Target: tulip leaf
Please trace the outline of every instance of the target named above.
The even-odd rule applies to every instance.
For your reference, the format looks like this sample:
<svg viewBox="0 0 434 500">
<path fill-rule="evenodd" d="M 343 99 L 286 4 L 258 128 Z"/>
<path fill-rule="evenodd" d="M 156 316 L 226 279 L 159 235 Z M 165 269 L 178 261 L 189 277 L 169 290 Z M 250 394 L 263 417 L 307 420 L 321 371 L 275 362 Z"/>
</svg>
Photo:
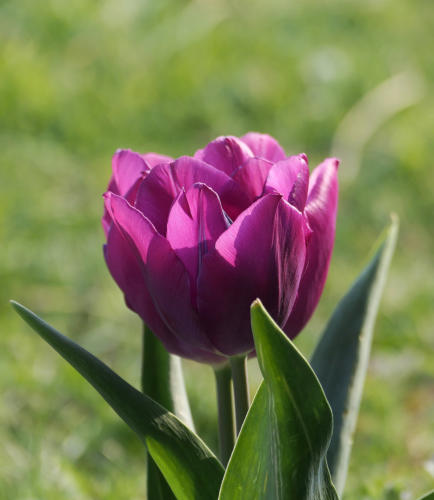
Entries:
<svg viewBox="0 0 434 500">
<path fill-rule="evenodd" d="M 343 491 L 347 473 L 353 435 L 355 428 L 368 365 L 375 321 L 388 270 L 396 243 L 398 228 L 398 222 L 394 218 L 374 256 L 336 308 L 314 352 L 311 363 L 323 387 L 332 408 L 334 419 L 334 428 L 327 458 L 335 485 L 339 494 Z"/>
<path fill-rule="evenodd" d="M 337 500 L 337 495 L 332 483 L 326 460 L 326 454 L 332 431 L 332 413 L 318 379 L 307 361 L 276 324 L 258 300 L 252 304 L 251 318 L 257 356 L 264 379 L 255 397 L 242 428 L 223 480 L 219 500 L 243 500 L 251 497 L 257 500 L 285 500 L 289 499 L 306 500 Z"/>
<path fill-rule="evenodd" d="M 427 493 L 418 499 L 419 500 L 434 500 L 434 490 L 431 490 L 431 491 Z"/>
<path fill-rule="evenodd" d="M 178 500 L 209 500 L 216 499 L 224 471 L 223 467 L 214 455 L 200 439 L 174 415 L 150 398 L 138 391 L 120 377 L 101 361 L 80 346 L 61 334 L 29 310 L 16 302 L 12 302 L 13 307 L 24 320 L 92 385 L 115 411 L 143 441 L 149 453 L 162 472 L 170 487 Z"/>
<path fill-rule="evenodd" d="M 184 382 L 181 361 L 179 357 L 168 353 L 162 343 L 145 324 L 143 334 L 142 367 L 141 380 L 143 393 L 151 398 L 173 413 L 191 429 L 194 430 L 191 414 Z M 147 500 L 171 500 L 175 498 L 159 468 L 148 454 L 147 461 Z"/>
</svg>

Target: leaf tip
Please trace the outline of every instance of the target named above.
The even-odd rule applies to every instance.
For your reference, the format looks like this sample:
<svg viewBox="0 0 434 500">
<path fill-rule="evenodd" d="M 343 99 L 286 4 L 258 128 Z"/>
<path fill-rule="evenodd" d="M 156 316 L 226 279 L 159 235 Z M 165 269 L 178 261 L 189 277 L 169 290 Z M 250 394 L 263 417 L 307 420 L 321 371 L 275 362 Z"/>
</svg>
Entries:
<svg viewBox="0 0 434 500">
<path fill-rule="evenodd" d="M 261 300 L 258 298 L 257 298 L 252 302 L 251 307 L 251 309 L 257 308 L 262 306 L 263 307 Z"/>
<path fill-rule="evenodd" d="M 389 234 L 395 239 L 399 230 L 400 222 L 399 216 L 394 212 L 390 212 L 390 221 Z"/>
<path fill-rule="evenodd" d="M 266 313 L 266 310 L 261 301 L 258 297 L 257 300 L 256 298 L 252 303 L 250 308 L 251 314 L 251 320 L 252 324 L 254 322 L 254 318 L 257 318 Z"/>
<path fill-rule="evenodd" d="M 12 307 L 16 312 L 20 313 L 22 311 L 23 307 L 21 304 L 16 301 L 12 299 L 8 301 Z"/>
<path fill-rule="evenodd" d="M 269 343 L 270 335 L 275 335 L 280 336 L 286 340 L 287 338 L 265 307 L 259 298 L 251 304 L 251 327 L 256 351 L 258 356 L 258 360 L 261 360 L 261 353 L 265 347 Z"/>
<path fill-rule="evenodd" d="M 31 327 L 36 331 L 38 330 L 33 325 L 39 321 L 45 323 L 39 318 L 29 309 L 15 300 L 9 300 L 10 304 L 20 317 Z"/>
<path fill-rule="evenodd" d="M 389 214 L 392 225 L 400 224 L 399 223 L 400 220 L 398 214 L 396 212 L 392 212 Z"/>
</svg>

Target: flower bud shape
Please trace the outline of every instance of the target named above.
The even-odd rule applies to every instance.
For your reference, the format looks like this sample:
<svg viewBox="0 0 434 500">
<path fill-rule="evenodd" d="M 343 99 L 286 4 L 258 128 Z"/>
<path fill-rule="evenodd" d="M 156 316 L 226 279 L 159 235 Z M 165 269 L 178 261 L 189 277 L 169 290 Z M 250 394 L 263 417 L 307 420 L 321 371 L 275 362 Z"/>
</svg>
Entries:
<svg viewBox="0 0 434 500">
<path fill-rule="evenodd" d="M 102 221 L 107 240 L 104 253 L 109 270 L 124 294 L 127 306 L 138 314 L 171 353 L 198 361 L 215 364 L 225 361 L 227 357 L 253 353 L 254 347 L 250 323 L 250 304 L 258 297 L 289 338 L 295 337 L 309 320 L 318 302 L 324 286 L 334 243 L 338 188 L 336 159 L 327 159 L 310 173 L 306 155 L 287 156 L 276 140 L 265 134 L 249 133 L 240 138 L 231 136 L 219 137 L 191 157 L 185 156 L 176 159 L 152 153 L 142 155 L 128 150 L 118 150 L 112 160 L 113 173 L 105 196 L 105 209 Z"/>
</svg>

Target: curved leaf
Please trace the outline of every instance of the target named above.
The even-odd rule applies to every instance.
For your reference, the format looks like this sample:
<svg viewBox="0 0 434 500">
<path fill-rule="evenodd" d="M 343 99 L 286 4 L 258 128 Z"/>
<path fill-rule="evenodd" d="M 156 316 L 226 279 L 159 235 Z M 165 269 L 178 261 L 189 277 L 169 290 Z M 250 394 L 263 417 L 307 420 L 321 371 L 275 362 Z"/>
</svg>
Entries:
<svg viewBox="0 0 434 500">
<path fill-rule="evenodd" d="M 224 470 L 219 461 L 200 439 L 176 417 L 150 398 L 135 389 L 98 359 L 80 346 L 61 334 L 25 307 L 12 301 L 12 305 L 21 317 L 92 385 L 115 411 L 138 435 L 144 443 L 153 459 L 160 469 L 178 500 L 211 500 L 217 498 L 220 485 Z"/>
<path fill-rule="evenodd" d="M 396 243 L 398 228 L 398 222 L 394 219 L 373 258 L 337 306 L 314 352 L 311 363 L 323 387 L 332 408 L 334 419 L 334 430 L 327 457 L 333 479 L 339 494 L 343 491 L 347 473 L 353 435 L 356 424 L 370 353 L 375 321 L 387 273 Z"/>
<path fill-rule="evenodd" d="M 264 378 L 250 409 L 242 428 L 223 481 L 219 499 L 224 500 L 241 500 L 253 498 L 257 500 L 334 500 L 338 498 L 332 483 L 326 462 L 326 454 L 332 431 L 332 413 L 319 382 L 309 364 L 293 344 L 285 335 L 257 299 L 253 304 L 251 310 L 252 327 L 259 364 Z"/>
</svg>

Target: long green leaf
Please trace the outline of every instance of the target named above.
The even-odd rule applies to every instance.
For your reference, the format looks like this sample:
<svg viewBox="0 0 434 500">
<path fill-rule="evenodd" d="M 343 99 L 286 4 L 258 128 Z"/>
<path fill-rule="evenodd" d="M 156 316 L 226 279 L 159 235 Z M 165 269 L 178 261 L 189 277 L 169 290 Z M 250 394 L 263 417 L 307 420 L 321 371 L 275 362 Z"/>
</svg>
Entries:
<svg viewBox="0 0 434 500">
<path fill-rule="evenodd" d="M 191 414 L 186 391 L 180 358 L 168 353 L 161 342 L 145 324 L 143 330 L 142 366 L 141 379 L 143 393 L 151 398 L 173 413 L 191 429 L 194 430 Z M 147 500 L 171 500 L 175 498 L 162 474 L 148 453 L 147 462 Z"/>
<path fill-rule="evenodd" d="M 318 380 L 308 363 L 294 345 L 284 334 L 257 299 L 251 307 L 252 327 L 258 359 L 264 380 L 258 391 L 242 428 L 224 478 L 219 499 L 224 500 L 337 500 L 326 461 L 326 454 L 332 431 L 332 413 Z"/>
<path fill-rule="evenodd" d="M 224 471 L 223 467 L 213 454 L 197 436 L 176 417 L 150 398 L 135 389 L 98 359 L 80 346 L 61 334 L 29 310 L 16 302 L 12 302 L 13 307 L 26 322 L 91 384 L 115 411 L 137 434 L 145 444 L 152 458 L 159 467 L 173 492 L 178 500 L 209 500 L 216 499 Z"/>
<path fill-rule="evenodd" d="M 434 500 L 434 490 L 431 490 L 431 491 L 427 493 L 418 499 L 419 500 Z"/>
<path fill-rule="evenodd" d="M 362 393 L 368 365 L 375 321 L 388 270 L 396 243 L 398 228 L 398 222 L 394 219 L 373 258 L 338 305 L 329 322 L 314 352 L 311 363 L 323 387 L 332 408 L 334 419 L 334 428 L 327 458 L 334 482 L 339 495 L 343 492 L 347 473 L 353 435 L 356 424 Z"/>
</svg>

